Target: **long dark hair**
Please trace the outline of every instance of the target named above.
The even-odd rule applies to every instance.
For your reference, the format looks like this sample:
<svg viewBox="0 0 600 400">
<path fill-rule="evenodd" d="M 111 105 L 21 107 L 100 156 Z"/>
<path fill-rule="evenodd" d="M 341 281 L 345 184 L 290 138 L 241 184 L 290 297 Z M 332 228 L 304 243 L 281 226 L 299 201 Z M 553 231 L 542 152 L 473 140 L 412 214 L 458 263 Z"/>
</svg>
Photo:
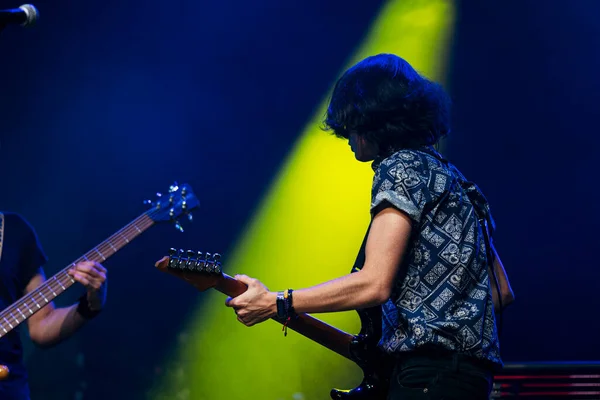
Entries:
<svg viewBox="0 0 600 400">
<path fill-rule="evenodd" d="M 443 88 L 437 83 L 433 82 L 422 76 L 405 60 L 393 54 L 379 54 L 364 59 L 346 71 L 335 85 L 324 121 L 324 129 L 331 131 L 338 137 L 348 139 L 351 132 L 355 132 L 373 142 L 378 144 L 382 151 L 403 148 L 411 148 L 435 144 L 450 132 L 450 100 Z"/>
</svg>

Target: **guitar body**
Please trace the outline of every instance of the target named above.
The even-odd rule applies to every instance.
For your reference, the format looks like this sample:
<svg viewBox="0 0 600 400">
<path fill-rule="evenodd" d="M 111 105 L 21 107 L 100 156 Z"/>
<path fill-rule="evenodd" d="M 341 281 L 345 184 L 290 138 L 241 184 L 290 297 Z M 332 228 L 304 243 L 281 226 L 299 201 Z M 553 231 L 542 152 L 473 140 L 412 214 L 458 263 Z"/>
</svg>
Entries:
<svg viewBox="0 0 600 400">
<path fill-rule="evenodd" d="M 377 345 L 381 336 L 381 310 L 377 307 L 361 310 L 357 310 L 361 323 L 361 329 L 359 334 L 354 337 L 350 344 L 350 348 L 351 360 L 355 362 L 363 371 L 363 379 L 360 385 L 355 388 L 350 390 L 332 389 L 330 393 L 330 397 L 335 400 L 361 400 L 365 399 L 376 400 L 386 400 L 389 388 L 390 378 L 394 365 L 394 360 L 389 356 L 380 350 Z"/>
</svg>

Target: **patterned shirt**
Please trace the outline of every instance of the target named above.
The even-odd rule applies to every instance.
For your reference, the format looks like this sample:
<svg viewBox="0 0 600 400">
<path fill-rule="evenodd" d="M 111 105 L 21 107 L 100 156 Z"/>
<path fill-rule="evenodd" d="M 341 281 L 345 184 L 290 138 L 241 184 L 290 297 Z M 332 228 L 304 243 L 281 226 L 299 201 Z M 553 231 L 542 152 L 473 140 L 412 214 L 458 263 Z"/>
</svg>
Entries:
<svg viewBox="0 0 600 400">
<path fill-rule="evenodd" d="M 487 265 L 486 246 L 481 226 L 475 212 L 487 221 L 492 233 L 494 226 L 487 201 L 476 185 L 467 181 L 461 173 L 430 147 L 417 150 L 401 150 L 382 160 L 373 162 L 375 173 L 372 191 L 371 212 L 386 202 L 410 216 L 413 223 L 413 230 L 391 298 L 382 305 L 382 336 L 379 345 L 386 353 L 407 352 L 422 349 L 442 349 L 465 354 L 500 365 L 499 344 Z"/>
</svg>

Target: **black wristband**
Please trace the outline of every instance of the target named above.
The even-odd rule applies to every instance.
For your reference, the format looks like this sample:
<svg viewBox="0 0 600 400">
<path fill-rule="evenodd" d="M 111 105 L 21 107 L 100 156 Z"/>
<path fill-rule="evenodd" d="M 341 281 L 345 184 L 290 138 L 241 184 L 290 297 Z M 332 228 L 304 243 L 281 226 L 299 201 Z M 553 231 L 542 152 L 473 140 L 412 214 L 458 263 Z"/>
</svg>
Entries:
<svg viewBox="0 0 600 400">
<path fill-rule="evenodd" d="M 281 291 L 277 293 L 277 298 L 276 302 L 277 308 L 277 316 L 280 320 L 284 320 L 287 318 L 287 314 L 285 304 L 284 292 Z"/>
<path fill-rule="evenodd" d="M 292 316 L 296 313 L 295 312 L 293 308 L 293 300 L 292 295 L 293 289 L 288 289 L 288 294 L 286 300 L 286 309 L 288 316 Z"/>
<path fill-rule="evenodd" d="M 83 294 L 79 299 L 79 302 L 76 310 L 84 319 L 89 320 L 95 318 L 101 311 L 101 309 L 95 310 L 90 309 L 89 306 L 87 298 L 87 294 Z"/>
</svg>

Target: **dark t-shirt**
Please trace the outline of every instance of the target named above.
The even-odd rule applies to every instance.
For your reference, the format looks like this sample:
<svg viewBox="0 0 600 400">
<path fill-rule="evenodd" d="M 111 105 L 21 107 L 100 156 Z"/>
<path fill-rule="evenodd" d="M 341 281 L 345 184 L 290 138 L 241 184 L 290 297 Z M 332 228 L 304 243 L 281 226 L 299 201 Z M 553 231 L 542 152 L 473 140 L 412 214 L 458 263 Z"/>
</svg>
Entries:
<svg viewBox="0 0 600 400">
<path fill-rule="evenodd" d="M 47 260 L 35 232 L 25 219 L 14 213 L 4 213 L 4 223 L 1 230 L 3 243 L 0 258 L 0 311 L 5 309 L 24 295 L 25 287 L 35 275 L 40 267 L 44 265 Z M 27 382 L 27 373 L 23 364 L 23 350 L 20 338 L 20 327 L 17 327 L 8 334 L 0 339 L 0 364 L 8 366 L 10 371 L 9 377 L 5 380 L 0 382 L 0 400 L 24 400 L 29 399 L 29 390 Z"/>
</svg>

